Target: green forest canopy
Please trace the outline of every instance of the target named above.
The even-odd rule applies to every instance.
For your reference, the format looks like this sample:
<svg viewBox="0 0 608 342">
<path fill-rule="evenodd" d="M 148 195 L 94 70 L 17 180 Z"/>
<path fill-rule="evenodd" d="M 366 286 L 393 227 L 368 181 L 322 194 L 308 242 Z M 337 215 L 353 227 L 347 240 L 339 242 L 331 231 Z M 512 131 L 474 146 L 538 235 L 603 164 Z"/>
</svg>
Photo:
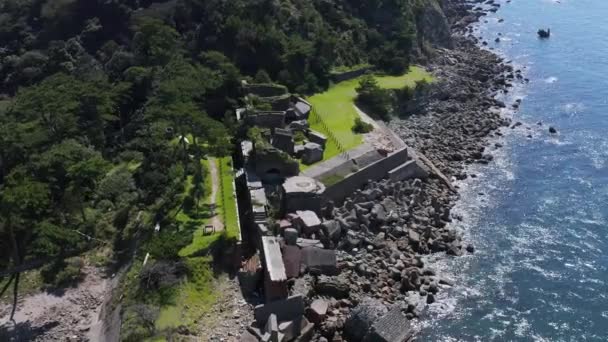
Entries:
<svg viewBox="0 0 608 342">
<path fill-rule="evenodd" d="M 56 263 L 100 245 L 112 247 L 111 263 L 124 260 L 136 237 L 145 238 L 159 219 L 169 229 L 177 229 L 173 218 L 167 215 L 177 204 L 188 176 L 200 173 L 200 159 L 206 155 L 224 156 L 230 154 L 231 138 L 235 131 L 231 111 L 239 103 L 241 79 L 254 77 L 284 84 L 293 92 L 308 94 L 328 88 L 331 69 L 370 64 L 388 73 L 398 74 L 406 70 L 416 43 L 414 13 L 423 0 L 229 0 L 111 0 L 0 0 L 0 228 L 0 269 L 11 269 L 48 262 Z M 186 135 L 194 140 L 189 144 L 185 142 Z"/>
</svg>

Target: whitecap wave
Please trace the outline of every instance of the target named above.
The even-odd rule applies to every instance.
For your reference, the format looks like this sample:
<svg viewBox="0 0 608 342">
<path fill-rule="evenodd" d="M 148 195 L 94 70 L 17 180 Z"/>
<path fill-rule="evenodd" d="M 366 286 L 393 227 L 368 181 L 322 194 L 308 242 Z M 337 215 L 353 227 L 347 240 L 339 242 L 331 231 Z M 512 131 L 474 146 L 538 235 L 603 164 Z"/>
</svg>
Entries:
<svg viewBox="0 0 608 342">
<path fill-rule="evenodd" d="M 549 77 L 545 79 L 544 80 L 545 83 L 552 84 L 557 82 L 559 78 L 552 76 L 550 77 Z"/>
</svg>

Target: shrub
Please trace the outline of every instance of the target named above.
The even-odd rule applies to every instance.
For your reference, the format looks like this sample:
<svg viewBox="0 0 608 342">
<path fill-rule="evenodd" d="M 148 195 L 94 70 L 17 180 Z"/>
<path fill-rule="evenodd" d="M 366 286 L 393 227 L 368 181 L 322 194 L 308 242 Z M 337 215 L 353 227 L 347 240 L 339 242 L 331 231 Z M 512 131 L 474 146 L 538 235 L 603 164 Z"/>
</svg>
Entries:
<svg viewBox="0 0 608 342">
<path fill-rule="evenodd" d="M 363 106 L 373 114 L 387 121 L 391 100 L 390 93 L 386 90 L 379 87 L 375 78 L 371 75 L 366 75 L 360 80 L 359 85 L 356 89 L 358 95 L 357 100 L 358 104 Z"/>
<path fill-rule="evenodd" d="M 365 122 L 360 118 L 356 118 L 354 124 L 352 128 L 352 131 L 356 133 L 362 134 L 370 132 L 373 130 L 373 125 Z"/>
<path fill-rule="evenodd" d="M 178 259 L 179 257 L 178 252 L 184 247 L 192 242 L 192 235 L 185 232 L 178 232 L 164 231 L 159 234 L 156 234 L 147 244 L 145 250 L 149 251 L 150 255 L 157 259 Z"/>
<path fill-rule="evenodd" d="M 294 135 L 294 142 L 298 144 L 303 143 L 306 139 L 306 138 L 305 134 L 301 131 L 297 131 Z"/>
<path fill-rule="evenodd" d="M 271 83 L 272 81 L 269 75 L 265 70 L 261 69 L 256 73 L 254 80 L 256 83 L 267 84 Z"/>
<path fill-rule="evenodd" d="M 81 280 L 84 274 L 83 274 L 82 270 L 84 266 L 84 262 L 82 258 L 78 257 L 58 261 L 43 267 L 41 271 L 41 275 L 45 283 L 55 287 L 62 287 L 74 285 Z"/>
</svg>

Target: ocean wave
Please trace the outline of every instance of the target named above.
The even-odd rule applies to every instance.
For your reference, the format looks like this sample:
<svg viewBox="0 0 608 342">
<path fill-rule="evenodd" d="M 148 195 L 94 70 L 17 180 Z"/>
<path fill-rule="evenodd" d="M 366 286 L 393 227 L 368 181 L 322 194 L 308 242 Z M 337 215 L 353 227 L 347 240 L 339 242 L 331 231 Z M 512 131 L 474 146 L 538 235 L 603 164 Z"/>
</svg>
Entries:
<svg viewBox="0 0 608 342">
<path fill-rule="evenodd" d="M 568 103 L 564 104 L 559 107 L 562 111 L 571 114 L 575 114 L 582 111 L 586 109 L 586 106 L 582 103 L 578 102 L 580 103 L 572 102 L 574 103 Z"/>
<path fill-rule="evenodd" d="M 546 78 L 543 80 L 545 83 L 552 84 L 557 82 L 558 80 L 558 78 L 553 76 Z"/>
</svg>

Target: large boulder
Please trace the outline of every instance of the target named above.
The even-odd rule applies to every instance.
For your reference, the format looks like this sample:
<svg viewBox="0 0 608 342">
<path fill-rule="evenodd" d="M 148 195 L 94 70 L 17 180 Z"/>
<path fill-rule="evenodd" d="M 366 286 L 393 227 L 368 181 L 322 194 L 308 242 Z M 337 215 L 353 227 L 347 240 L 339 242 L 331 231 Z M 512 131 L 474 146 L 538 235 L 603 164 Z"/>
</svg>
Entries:
<svg viewBox="0 0 608 342">
<path fill-rule="evenodd" d="M 310 307 L 307 312 L 309 317 L 310 321 L 316 324 L 319 324 L 325 319 L 329 306 L 327 301 L 323 299 L 316 299 L 311 303 Z"/>
<path fill-rule="evenodd" d="M 348 298 L 350 290 L 349 283 L 345 280 L 339 277 L 319 276 L 315 285 L 314 289 L 317 294 L 323 296 L 332 297 L 338 299 Z"/>
</svg>

